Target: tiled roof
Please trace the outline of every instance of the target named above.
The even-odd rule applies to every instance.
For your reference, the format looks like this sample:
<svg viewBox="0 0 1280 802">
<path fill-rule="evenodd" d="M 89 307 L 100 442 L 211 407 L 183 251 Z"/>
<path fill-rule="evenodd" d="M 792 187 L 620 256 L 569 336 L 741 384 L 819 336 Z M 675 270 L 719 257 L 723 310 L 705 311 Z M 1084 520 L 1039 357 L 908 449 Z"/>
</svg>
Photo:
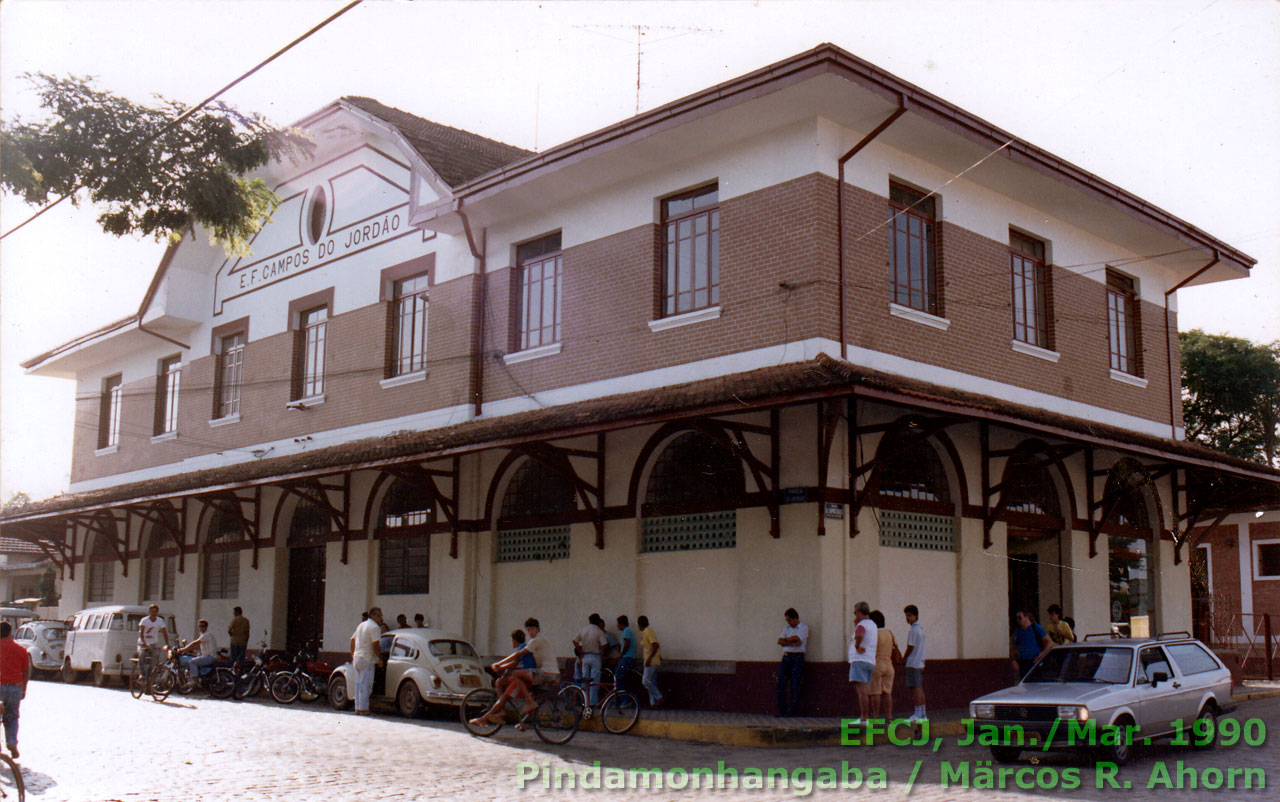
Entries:
<svg viewBox="0 0 1280 802">
<path fill-rule="evenodd" d="M 397 128 L 443 180 L 453 188 L 534 153 L 463 130 L 439 124 L 381 103 L 374 99 L 356 96 L 346 96 L 341 99 Z"/>
<path fill-rule="evenodd" d="M 42 550 L 36 545 L 25 540 L 9 537 L 0 537 L 0 554 L 43 554 Z M 23 512 L 26 511 L 24 507 Z"/>
<path fill-rule="evenodd" d="M 404 431 L 287 456 L 174 475 L 35 502 L 23 508 L 19 516 L 45 515 L 140 499 L 349 470 L 555 438 L 568 437 L 702 414 L 732 414 L 805 400 L 856 395 L 884 402 L 920 406 L 962 416 L 987 417 L 1000 425 L 1018 426 L 1101 445 L 1209 466 L 1274 482 L 1280 504 L 1280 471 L 1232 457 L 1187 441 L 1175 441 L 895 375 L 868 370 L 821 354 L 812 359 L 655 389 L 614 395 L 423 431 Z"/>
</svg>

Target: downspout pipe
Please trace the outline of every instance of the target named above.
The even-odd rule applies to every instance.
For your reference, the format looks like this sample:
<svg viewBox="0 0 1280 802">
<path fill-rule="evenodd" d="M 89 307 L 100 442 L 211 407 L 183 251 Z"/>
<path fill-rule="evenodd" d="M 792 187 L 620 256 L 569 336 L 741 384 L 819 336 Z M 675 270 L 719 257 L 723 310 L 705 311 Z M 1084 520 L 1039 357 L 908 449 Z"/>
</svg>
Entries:
<svg viewBox="0 0 1280 802">
<path fill-rule="evenodd" d="M 1177 440 L 1176 411 L 1176 404 L 1180 400 L 1175 392 L 1173 372 L 1173 343 L 1169 304 L 1171 295 L 1220 262 L 1220 255 L 1217 249 L 1213 249 L 1213 259 L 1202 267 L 1176 284 L 1164 293 L 1164 312 L 1166 335 L 1171 439 Z"/>
<path fill-rule="evenodd" d="M 898 93 L 898 108 L 887 118 L 842 156 L 838 159 L 837 170 L 838 175 L 837 198 L 838 296 L 838 331 L 841 359 L 848 362 L 848 350 L 846 332 L 846 292 L 844 235 L 843 190 L 845 182 L 845 164 L 875 139 L 907 111 L 905 95 Z"/>
<path fill-rule="evenodd" d="M 463 208 L 463 201 L 459 198 L 456 202 L 455 210 L 460 217 L 471 254 L 475 258 L 477 267 L 476 280 L 473 292 L 472 331 L 475 342 L 475 346 L 472 352 L 471 391 L 474 415 L 478 417 L 482 414 L 483 402 L 483 384 L 484 310 L 486 289 L 487 285 L 483 252 L 479 246 L 468 217 Z"/>
</svg>

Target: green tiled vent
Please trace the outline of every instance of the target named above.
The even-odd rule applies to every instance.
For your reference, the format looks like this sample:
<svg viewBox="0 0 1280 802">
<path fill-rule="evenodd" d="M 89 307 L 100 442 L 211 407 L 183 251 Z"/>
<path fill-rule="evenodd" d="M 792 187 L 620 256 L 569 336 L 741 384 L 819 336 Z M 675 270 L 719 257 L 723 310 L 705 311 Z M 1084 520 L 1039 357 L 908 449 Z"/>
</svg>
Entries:
<svg viewBox="0 0 1280 802">
<path fill-rule="evenodd" d="M 955 551 L 955 518 L 950 516 L 883 510 L 879 512 L 880 536 L 881 546 L 923 550 L 944 551 Z"/>
<path fill-rule="evenodd" d="M 568 526 L 514 530 L 498 530 L 497 562 L 539 561 L 546 560 L 568 559 L 570 552 Z"/>
<path fill-rule="evenodd" d="M 729 548 L 736 547 L 736 510 L 715 512 L 647 518 L 642 520 L 642 537 L 641 552 L 661 552 Z"/>
</svg>

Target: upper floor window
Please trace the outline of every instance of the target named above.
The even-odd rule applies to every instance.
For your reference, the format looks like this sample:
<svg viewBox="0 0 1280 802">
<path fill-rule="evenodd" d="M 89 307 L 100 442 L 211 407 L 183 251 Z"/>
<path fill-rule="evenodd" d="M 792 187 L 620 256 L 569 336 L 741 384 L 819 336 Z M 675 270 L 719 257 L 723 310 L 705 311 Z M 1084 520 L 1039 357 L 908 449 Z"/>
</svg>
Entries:
<svg viewBox="0 0 1280 802">
<path fill-rule="evenodd" d="M 516 280 L 519 289 L 515 319 L 519 351 L 559 342 L 561 338 L 561 279 L 562 271 L 561 234 L 557 233 L 518 246 Z"/>
<path fill-rule="evenodd" d="M 247 337 L 244 332 L 237 332 L 221 337 L 218 342 L 218 350 L 215 381 L 215 417 L 219 418 L 239 414 L 243 373 L 244 354 Z"/>
<path fill-rule="evenodd" d="M 160 361 L 158 366 L 154 434 L 158 435 L 177 431 L 178 396 L 180 380 L 181 358 L 176 355 Z"/>
<path fill-rule="evenodd" d="M 121 409 L 123 393 L 122 376 L 118 374 L 104 379 L 100 403 L 98 448 L 106 448 L 116 446 L 119 441 Z"/>
<path fill-rule="evenodd" d="M 941 315 L 937 282 L 935 239 L 936 197 L 925 193 L 891 182 L 889 212 L 890 246 L 890 261 L 893 273 L 893 301 L 899 305 L 936 315 Z"/>
<path fill-rule="evenodd" d="M 1137 320 L 1138 312 L 1136 282 L 1133 278 L 1108 268 L 1106 272 L 1107 292 L 1107 312 L 1111 369 L 1139 376 L 1141 368 L 1138 358 L 1138 333 Z"/>
<path fill-rule="evenodd" d="M 425 273 L 395 281 L 393 285 L 392 326 L 392 338 L 393 346 L 391 375 L 396 376 L 426 370 L 426 360 L 429 274 Z"/>
<path fill-rule="evenodd" d="M 1049 275 L 1046 266 L 1044 242 L 1010 230 L 1010 250 L 1013 322 L 1013 339 L 1047 349 L 1051 348 L 1048 302 Z"/>
<path fill-rule="evenodd" d="M 321 306 L 300 312 L 297 333 L 295 374 L 293 399 L 314 397 L 322 394 L 324 390 L 325 346 L 328 312 L 328 306 Z"/>
<path fill-rule="evenodd" d="M 665 199 L 662 203 L 662 221 L 665 245 L 663 264 L 663 316 L 671 316 L 718 305 L 720 286 L 718 185 L 712 185 Z"/>
</svg>

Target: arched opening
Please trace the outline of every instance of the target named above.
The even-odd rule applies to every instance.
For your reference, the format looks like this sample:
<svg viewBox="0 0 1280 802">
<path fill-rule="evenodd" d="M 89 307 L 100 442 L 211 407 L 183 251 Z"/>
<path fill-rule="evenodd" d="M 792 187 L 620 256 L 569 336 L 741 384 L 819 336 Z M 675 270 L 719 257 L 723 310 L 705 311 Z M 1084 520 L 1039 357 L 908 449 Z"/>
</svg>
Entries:
<svg viewBox="0 0 1280 802">
<path fill-rule="evenodd" d="M 202 599 L 228 599 L 237 598 L 239 594 L 240 549 L 245 536 L 241 519 L 233 510 L 234 501 L 220 500 L 214 503 L 204 543 L 202 558 Z"/>
<path fill-rule="evenodd" d="M 160 523 L 152 523 L 148 525 L 143 554 L 143 601 L 172 601 L 175 595 L 178 549 L 170 532 L 178 531 L 179 519 L 177 511 L 167 504 L 154 510 L 162 518 Z"/>
<path fill-rule="evenodd" d="M 288 599 L 286 610 L 286 648 L 293 652 L 313 642 L 318 647 L 323 641 L 323 631 L 326 577 L 326 542 L 331 531 L 329 511 L 309 500 L 301 500 L 296 504 L 291 517 L 287 541 L 289 556 Z"/>
<path fill-rule="evenodd" d="M 923 437 L 914 421 L 906 420 L 885 434 L 878 446 L 875 497 L 881 546 L 932 551 L 956 551 L 956 508 L 951 487 L 952 483 L 935 437 Z"/>
<path fill-rule="evenodd" d="M 375 524 L 374 534 L 378 544 L 378 591 L 380 595 L 424 594 L 429 592 L 430 566 L 430 535 L 428 527 L 436 522 L 437 512 L 436 500 L 429 494 L 410 484 L 397 479 L 392 481 L 383 497 Z"/>
<path fill-rule="evenodd" d="M 540 461 L 530 458 L 520 462 L 512 474 L 503 494 L 496 524 L 495 562 L 515 562 L 566 559 L 570 556 L 570 525 L 568 521 L 577 510 L 574 487 L 567 477 Z"/>
<path fill-rule="evenodd" d="M 92 540 L 86 555 L 86 586 L 85 599 L 86 603 L 107 603 L 113 601 L 116 554 L 107 536 L 100 532 L 92 533 Z M 107 514 L 99 517 L 99 526 L 113 530 L 117 527 L 114 519 Z"/>
<path fill-rule="evenodd" d="M 648 478 L 641 513 L 641 552 L 660 552 L 731 548 L 736 546 L 736 513 L 745 496 L 745 480 L 742 463 L 726 446 L 702 432 L 686 431 L 670 440 L 655 461 Z"/>
<path fill-rule="evenodd" d="M 1110 616 L 1112 630 L 1127 635 L 1153 634 L 1156 630 L 1156 578 L 1158 574 L 1156 558 L 1156 523 L 1159 518 L 1158 496 L 1151 480 L 1142 464 L 1133 459 L 1122 459 L 1111 469 L 1104 492 L 1104 499 L 1112 499 L 1113 503 L 1103 528 L 1108 538 L 1108 574 L 1110 590 Z"/>
<path fill-rule="evenodd" d="M 1006 462 L 1001 481 L 1002 517 L 1007 526 L 1007 539 L 1010 627 L 1017 611 L 1025 609 L 1042 622 L 1046 620 L 1048 605 L 1056 603 L 1066 606 L 1066 578 L 1064 574 L 1069 555 L 1064 536 L 1067 520 L 1052 459 L 1039 443 L 1027 443 L 1020 446 Z"/>
</svg>

